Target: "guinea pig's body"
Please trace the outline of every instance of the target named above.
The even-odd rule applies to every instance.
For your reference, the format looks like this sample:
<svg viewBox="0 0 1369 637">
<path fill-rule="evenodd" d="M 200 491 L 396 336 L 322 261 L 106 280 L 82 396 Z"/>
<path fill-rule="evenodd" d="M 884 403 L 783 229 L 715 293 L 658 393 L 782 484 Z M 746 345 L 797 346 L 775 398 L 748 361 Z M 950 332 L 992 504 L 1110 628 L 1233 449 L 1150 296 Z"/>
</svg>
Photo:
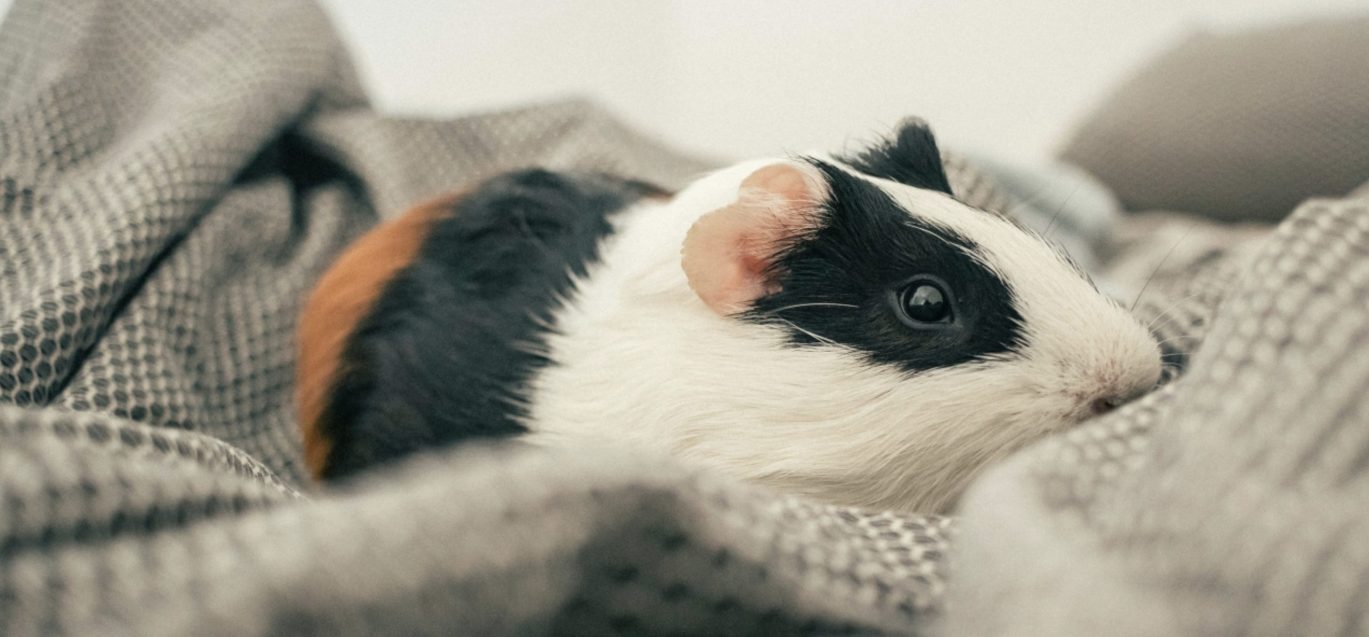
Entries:
<svg viewBox="0 0 1369 637">
<path fill-rule="evenodd" d="M 314 291 L 301 322 L 300 404 L 308 465 L 317 476 L 334 479 L 423 448 L 483 437 L 519 437 L 543 445 L 586 439 L 658 449 L 762 484 L 846 504 L 934 511 L 947 508 L 980 466 L 1032 440 L 1153 387 L 1160 372 L 1155 340 L 1044 241 L 998 215 L 968 207 L 952 197 L 935 145 L 925 127 L 911 122 L 893 140 L 852 159 L 813 157 L 751 161 L 706 176 L 672 197 L 638 182 L 602 176 L 523 171 L 500 176 L 447 201 L 418 209 L 369 233 L 343 255 Z"/>
</svg>

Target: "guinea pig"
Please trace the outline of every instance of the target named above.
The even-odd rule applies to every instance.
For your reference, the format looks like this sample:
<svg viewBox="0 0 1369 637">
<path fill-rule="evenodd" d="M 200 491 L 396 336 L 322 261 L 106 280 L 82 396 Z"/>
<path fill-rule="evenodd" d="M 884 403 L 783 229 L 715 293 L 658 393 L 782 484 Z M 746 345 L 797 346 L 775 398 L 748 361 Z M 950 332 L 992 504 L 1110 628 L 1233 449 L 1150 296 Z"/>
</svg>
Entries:
<svg viewBox="0 0 1369 637">
<path fill-rule="evenodd" d="M 1156 339 L 1048 242 L 1004 216 L 968 206 L 954 196 L 928 127 L 909 119 L 888 139 L 852 156 L 809 155 L 748 161 L 704 176 L 674 195 L 637 181 L 600 174 L 525 170 L 503 174 L 381 225 L 350 246 L 316 285 L 300 319 L 298 397 L 307 468 L 320 479 L 338 479 L 422 449 L 469 440 L 508 437 L 546 445 L 592 440 L 649 448 L 756 483 L 834 503 L 929 512 L 946 511 L 980 467 L 1033 440 L 1104 412 L 1152 388 L 1161 372 Z"/>
</svg>

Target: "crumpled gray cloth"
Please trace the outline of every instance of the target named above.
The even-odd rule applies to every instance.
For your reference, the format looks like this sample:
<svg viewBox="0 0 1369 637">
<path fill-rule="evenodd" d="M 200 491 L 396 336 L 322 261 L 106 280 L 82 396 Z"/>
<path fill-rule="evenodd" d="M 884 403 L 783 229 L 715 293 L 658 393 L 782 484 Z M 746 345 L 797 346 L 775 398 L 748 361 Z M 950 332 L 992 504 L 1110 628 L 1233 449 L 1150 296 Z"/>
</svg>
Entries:
<svg viewBox="0 0 1369 637">
<path fill-rule="evenodd" d="M 1047 635 L 1359 635 L 1369 629 L 1369 199 L 1311 201 L 1300 207 L 1268 240 L 1250 250 L 1229 290 L 1194 332 L 1199 341 L 1182 377 L 1127 409 L 1034 447 L 983 476 L 964 501 L 955 572 L 944 627 L 946 634 Z"/>
<path fill-rule="evenodd" d="M 441 121 L 386 118 L 370 110 L 326 17 L 312 4 L 277 0 L 196 2 L 30 0 L 16 3 L 0 30 L 0 404 L 0 630 L 1 634 L 338 634 L 683 632 L 696 633 L 899 628 L 936 602 L 950 523 L 943 519 L 849 511 L 786 499 L 684 472 L 662 462 L 585 450 L 547 457 L 509 448 L 439 456 L 344 493 L 322 493 L 302 481 L 291 397 L 294 319 L 304 293 L 340 247 L 382 217 L 500 170 L 532 164 L 617 171 L 675 187 L 712 165 L 662 148 L 586 102 L 570 101 Z"/>
<path fill-rule="evenodd" d="M 304 291 L 342 245 L 384 215 L 499 170 L 530 164 L 607 169 L 677 186 L 711 164 L 661 148 L 588 103 L 572 101 L 440 121 L 389 119 L 369 110 L 342 49 L 320 10 L 299 0 L 177 2 L 20 0 L 0 27 L 0 632 L 7 635 L 742 634 L 1041 633 L 1080 634 L 1106 613 L 1123 627 L 1137 617 L 1194 632 L 1256 617 L 1248 604 L 1259 593 L 1261 627 L 1303 616 L 1351 621 L 1363 554 L 1326 549 L 1364 547 L 1351 520 L 1363 426 L 1363 411 L 1341 410 L 1358 353 L 1343 324 L 1361 327 L 1362 202 L 1311 205 L 1266 242 L 1208 234 L 1199 259 L 1166 259 L 1137 310 L 1174 335 L 1176 370 L 1193 352 L 1192 371 L 1149 400 L 1015 458 L 976 487 L 962 520 L 851 509 L 802 501 L 677 467 L 667 460 L 588 449 L 552 451 L 482 446 L 435 452 L 337 491 L 321 491 L 302 481 L 290 398 L 294 317 Z M 969 164 L 952 161 L 955 190 L 973 203 L 1006 210 L 1012 202 Z M 1286 323 L 1307 308 L 1348 318 L 1313 332 L 1339 348 L 1329 351 Z M 1260 542 L 1251 552 L 1225 534 L 1249 518 Z M 1234 434 L 1229 410 L 1255 410 L 1255 425 Z M 1318 431 L 1330 442 L 1339 465 L 1309 452 Z M 1132 263 L 1164 249 L 1138 240 Z M 1288 258 L 1322 268 L 1285 271 Z M 1265 474 L 1259 462 L 1276 462 L 1283 473 Z M 1306 396 L 1326 399 L 1292 413 Z M 1284 333 L 1261 333 L 1277 317 Z M 1304 465 L 1332 472 L 1296 474 Z"/>
</svg>

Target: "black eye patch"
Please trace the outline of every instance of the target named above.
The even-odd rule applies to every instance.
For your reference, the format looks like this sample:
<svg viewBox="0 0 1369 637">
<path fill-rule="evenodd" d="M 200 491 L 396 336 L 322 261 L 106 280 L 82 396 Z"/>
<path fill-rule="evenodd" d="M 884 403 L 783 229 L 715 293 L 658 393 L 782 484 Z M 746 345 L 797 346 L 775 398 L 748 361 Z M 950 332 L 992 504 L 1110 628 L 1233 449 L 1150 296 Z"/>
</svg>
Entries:
<svg viewBox="0 0 1369 637">
<path fill-rule="evenodd" d="M 772 275 L 780 291 L 760 299 L 742 318 L 787 329 L 795 346 L 837 343 L 858 350 L 875 362 L 894 365 L 911 372 L 951 366 L 992 355 L 1013 352 L 1022 346 L 1021 321 L 1010 287 L 972 255 L 979 249 L 972 240 L 917 219 L 872 183 L 825 162 L 812 162 L 825 175 L 831 194 L 821 230 L 787 249 L 776 262 Z M 933 292 L 925 290 L 917 301 L 923 317 L 938 321 L 911 321 L 898 308 L 908 284 L 921 280 L 936 282 L 955 320 L 939 321 Z"/>
</svg>

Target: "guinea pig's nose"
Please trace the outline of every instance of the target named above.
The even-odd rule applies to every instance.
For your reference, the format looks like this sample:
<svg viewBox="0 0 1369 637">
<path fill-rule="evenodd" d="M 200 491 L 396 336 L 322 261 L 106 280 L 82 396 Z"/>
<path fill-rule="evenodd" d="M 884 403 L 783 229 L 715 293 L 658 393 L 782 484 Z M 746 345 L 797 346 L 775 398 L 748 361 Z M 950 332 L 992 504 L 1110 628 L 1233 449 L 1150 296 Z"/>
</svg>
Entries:
<svg viewBox="0 0 1369 637">
<path fill-rule="evenodd" d="M 1094 415 L 1100 415 L 1114 410 L 1127 400 L 1122 396 L 1112 395 L 1097 398 L 1090 403 L 1090 409 Z"/>
</svg>

